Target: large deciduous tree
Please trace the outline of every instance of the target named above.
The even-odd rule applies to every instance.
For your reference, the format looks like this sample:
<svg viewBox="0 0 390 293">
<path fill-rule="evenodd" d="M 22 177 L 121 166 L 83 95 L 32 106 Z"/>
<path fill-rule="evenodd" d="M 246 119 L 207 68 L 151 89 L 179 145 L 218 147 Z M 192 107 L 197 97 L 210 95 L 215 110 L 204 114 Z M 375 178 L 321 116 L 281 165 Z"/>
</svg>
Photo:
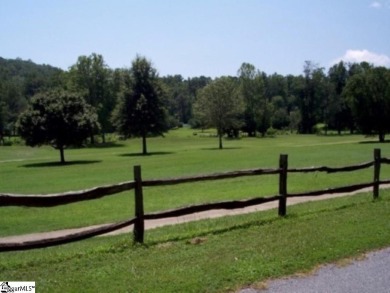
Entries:
<svg viewBox="0 0 390 293">
<path fill-rule="evenodd" d="M 244 118 L 245 122 L 243 130 L 247 132 L 249 136 L 256 136 L 256 131 L 260 132 L 263 137 L 271 125 L 271 118 L 273 110 L 271 102 L 272 95 L 281 91 L 276 88 L 278 83 L 277 78 L 269 79 L 266 74 L 259 71 L 251 64 L 247 63 L 243 63 L 238 71 L 239 83 L 239 94 L 242 98 L 245 104 Z M 268 84 L 269 80 L 272 82 Z"/>
<path fill-rule="evenodd" d="M 348 78 L 348 71 L 343 61 L 338 62 L 340 63 L 334 65 L 330 68 L 328 72 L 329 86 L 329 90 L 327 102 L 325 110 L 325 123 L 327 124 L 327 128 L 336 129 L 340 135 L 343 129 L 349 128 L 352 133 L 354 126 L 354 122 L 352 116 L 351 110 L 345 98 L 342 94 L 344 88 L 347 82 Z"/>
<path fill-rule="evenodd" d="M 148 135 L 161 135 L 168 130 L 167 124 L 166 113 L 161 99 L 163 95 L 162 88 L 159 83 L 157 71 L 145 57 L 137 56 L 133 61 L 122 97 L 114 114 L 113 119 L 119 133 L 126 137 L 142 137 L 142 153 L 147 155 L 147 144 L 146 139 Z"/>
<path fill-rule="evenodd" d="M 115 104 L 115 99 L 113 95 L 111 80 L 112 73 L 104 61 L 103 56 L 95 53 L 94 53 L 89 56 L 79 56 L 76 64 L 71 67 L 69 73 L 70 75 L 71 87 L 82 94 L 87 103 L 88 103 L 96 109 L 101 127 L 103 142 L 105 142 L 105 133 L 112 131 L 111 118 L 110 120 L 111 114 Z M 91 135 L 91 143 L 94 143 L 93 132 Z"/>
<path fill-rule="evenodd" d="M 216 127 L 219 139 L 219 148 L 223 149 L 222 138 L 226 130 L 231 129 L 239 129 L 242 125 L 242 124 L 239 118 L 243 115 L 244 107 L 242 100 L 236 91 L 237 87 L 235 80 L 229 77 L 222 77 L 213 81 L 201 90 L 194 107 L 195 115 L 200 116 L 206 121 L 208 127 Z"/>
<path fill-rule="evenodd" d="M 365 134 L 378 134 L 380 143 L 385 141 L 385 134 L 390 132 L 390 70 L 384 67 L 377 67 L 375 68 L 367 68 L 352 76 L 348 81 L 344 90 L 344 94 L 347 98 L 352 110 L 356 122 L 360 130 Z"/>
<path fill-rule="evenodd" d="M 95 111 L 81 96 L 68 92 L 58 90 L 38 94 L 33 97 L 26 111 L 21 114 L 18 121 L 18 130 L 22 138 L 24 138 L 27 145 L 32 146 L 50 145 L 54 148 L 60 151 L 61 163 L 65 163 L 64 150 L 70 146 L 80 146 L 92 131 L 98 129 L 99 125 Z"/>
<path fill-rule="evenodd" d="M 301 119 L 300 132 L 304 134 L 312 133 L 315 124 L 324 121 L 325 112 L 325 104 L 327 93 L 327 80 L 322 68 L 320 68 L 315 64 L 310 61 L 305 61 L 304 70 L 304 84 L 302 93 L 299 97 L 298 103 L 301 115 Z"/>
<path fill-rule="evenodd" d="M 239 94 L 242 98 L 245 104 L 244 118 L 245 122 L 243 129 L 247 132 L 249 136 L 256 136 L 256 131 L 259 130 L 265 133 L 264 128 L 267 129 L 271 123 L 267 123 L 267 119 L 269 118 L 267 105 L 268 106 L 264 93 L 264 87 L 263 78 L 260 72 L 251 64 L 247 63 L 243 63 L 238 71 L 239 83 Z"/>
</svg>

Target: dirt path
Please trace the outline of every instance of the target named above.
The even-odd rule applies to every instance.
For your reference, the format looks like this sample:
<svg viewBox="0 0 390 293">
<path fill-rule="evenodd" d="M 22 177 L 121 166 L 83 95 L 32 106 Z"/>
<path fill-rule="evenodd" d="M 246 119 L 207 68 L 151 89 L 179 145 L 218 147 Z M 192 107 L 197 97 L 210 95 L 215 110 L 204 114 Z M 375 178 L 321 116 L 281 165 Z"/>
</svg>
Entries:
<svg viewBox="0 0 390 293">
<path fill-rule="evenodd" d="M 168 225 L 172 225 L 205 219 L 217 218 L 219 217 L 250 213 L 272 209 L 278 207 L 278 201 L 272 202 L 240 209 L 232 210 L 215 210 L 197 213 L 179 217 L 145 221 L 145 228 L 147 230 Z M 46 232 L 20 235 L 0 238 L 0 243 L 21 243 L 30 241 L 52 239 L 58 237 L 62 237 L 80 232 L 95 227 L 102 227 L 110 224 L 104 224 L 100 225 L 96 225 L 87 227 Z M 287 204 L 289 206 L 300 203 L 305 202 L 324 200 L 332 198 L 346 196 L 364 192 L 368 192 L 372 191 L 372 188 L 366 188 L 355 192 L 339 194 L 333 194 L 316 197 L 305 197 L 289 198 Z M 117 234 L 130 233 L 132 230 L 132 226 L 131 226 L 102 235 L 102 236 L 119 235 Z M 380 188 L 390 188 L 390 184 L 388 185 L 384 185 Z"/>
</svg>

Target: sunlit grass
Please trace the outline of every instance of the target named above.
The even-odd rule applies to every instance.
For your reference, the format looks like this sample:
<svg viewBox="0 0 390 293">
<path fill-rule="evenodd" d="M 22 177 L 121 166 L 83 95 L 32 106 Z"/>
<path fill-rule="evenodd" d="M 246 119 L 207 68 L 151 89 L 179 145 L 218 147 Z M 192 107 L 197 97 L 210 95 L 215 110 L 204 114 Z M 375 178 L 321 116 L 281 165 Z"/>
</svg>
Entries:
<svg viewBox="0 0 390 293">
<path fill-rule="evenodd" d="M 364 194 L 318 202 L 307 203 L 289 207 L 287 218 L 278 218 L 276 210 L 170 226 L 147 231 L 145 245 L 133 245 L 129 234 L 112 237 L 98 237 L 77 243 L 54 247 L 29 251 L 0 253 L 0 271 L 3 279 L 12 280 L 34 280 L 40 292 L 77 292 L 81 287 L 83 292 L 97 292 L 108 283 L 111 291 L 116 292 L 235 292 L 239 289 L 250 286 L 261 287 L 266 280 L 300 272 L 308 272 L 318 265 L 361 255 L 364 252 L 390 245 L 390 191 L 383 191 L 380 200 L 373 201 L 370 194 Z"/>
<path fill-rule="evenodd" d="M 184 128 L 172 131 L 164 137 L 148 138 L 149 156 L 140 156 L 141 144 L 139 139 L 124 141 L 117 141 L 105 147 L 94 147 L 66 150 L 66 157 L 69 164 L 64 166 L 58 165 L 59 153 L 50 147 L 34 148 L 20 146 L 0 147 L 0 192 L 11 193 L 34 194 L 59 192 L 82 189 L 133 180 L 133 165 L 142 165 L 143 179 L 178 177 L 253 168 L 277 168 L 280 154 L 289 154 L 289 167 L 329 166 L 333 167 L 356 164 L 373 160 L 373 148 L 381 148 L 383 156 L 390 157 L 390 144 L 381 144 L 359 135 L 334 136 L 294 135 L 278 136 L 274 138 L 246 138 L 224 141 L 225 149 L 219 151 L 217 139 L 213 137 L 194 135 L 194 130 Z M 8 220 L 0 222 L 0 235 L 11 235 L 65 228 L 78 227 L 127 219 L 134 215 L 133 192 L 127 192 L 97 200 L 50 208 L 1 207 L 2 216 Z M 195 204 L 225 200 L 242 199 L 258 196 L 276 195 L 278 191 L 278 176 L 256 176 L 227 180 L 162 187 L 145 188 L 145 212 L 151 212 Z M 316 173 L 306 174 L 290 174 L 288 181 L 288 192 L 299 192 L 372 181 L 373 169 L 368 169 L 363 171 L 333 174 Z M 382 178 L 389 178 L 390 170 L 389 166 L 382 166 Z"/>
</svg>

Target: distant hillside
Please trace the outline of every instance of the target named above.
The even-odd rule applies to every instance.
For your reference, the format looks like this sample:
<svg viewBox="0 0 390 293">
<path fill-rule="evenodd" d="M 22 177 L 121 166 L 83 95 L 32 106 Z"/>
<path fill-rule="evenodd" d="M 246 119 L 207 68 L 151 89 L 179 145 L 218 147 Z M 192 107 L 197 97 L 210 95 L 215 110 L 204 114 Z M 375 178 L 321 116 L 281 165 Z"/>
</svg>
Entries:
<svg viewBox="0 0 390 293">
<path fill-rule="evenodd" d="M 61 83 L 60 77 L 63 71 L 61 69 L 48 65 L 42 65 L 36 64 L 30 60 L 26 61 L 21 59 L 5 59 L 0 57 L 0 81 L 4 86 L 4 83 L 12 83 L 17 85 L 22 88 L 20 89 L 24 95 L 29 96 L 33 95 L 43 87 L 46 88 L 51 87 L 57 83 Z"/>
<path fill-rule="evenodd" d="M 0 132 L 9 133 L 14 133 L 14 126 L 18 116 L 25 108 L 30 97 L 40 91 L 60 86 L 64 82 L 62 70 L 49 65 L 38 65 L 31 61 L 26 61 L 19 59 L 5 59 L 0 57 Z"/>
</svg>

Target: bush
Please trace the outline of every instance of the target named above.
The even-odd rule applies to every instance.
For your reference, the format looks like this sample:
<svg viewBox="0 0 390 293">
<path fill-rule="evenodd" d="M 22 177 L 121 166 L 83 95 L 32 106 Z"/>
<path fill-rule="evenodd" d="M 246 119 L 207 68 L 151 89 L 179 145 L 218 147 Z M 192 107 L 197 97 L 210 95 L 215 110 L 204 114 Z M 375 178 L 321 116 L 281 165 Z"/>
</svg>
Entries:
<svg viewBox="0 0 390 293">
<path fill-rule="evenodd" d="M 317 124 L 313 126 L 313 132 L 314 134 L 321 135 L 325 134 L 325 133 L 327 129 L 327 124 L 323 123 L 317 123 Z"/>
<path fill-rule="evenodd" d="M 272 127 L 271 127 L 267 129 L 266 134 L 267 136 L 271 137 L 275 137 L 277 132 L 277 130 Z"/>
</svg>

